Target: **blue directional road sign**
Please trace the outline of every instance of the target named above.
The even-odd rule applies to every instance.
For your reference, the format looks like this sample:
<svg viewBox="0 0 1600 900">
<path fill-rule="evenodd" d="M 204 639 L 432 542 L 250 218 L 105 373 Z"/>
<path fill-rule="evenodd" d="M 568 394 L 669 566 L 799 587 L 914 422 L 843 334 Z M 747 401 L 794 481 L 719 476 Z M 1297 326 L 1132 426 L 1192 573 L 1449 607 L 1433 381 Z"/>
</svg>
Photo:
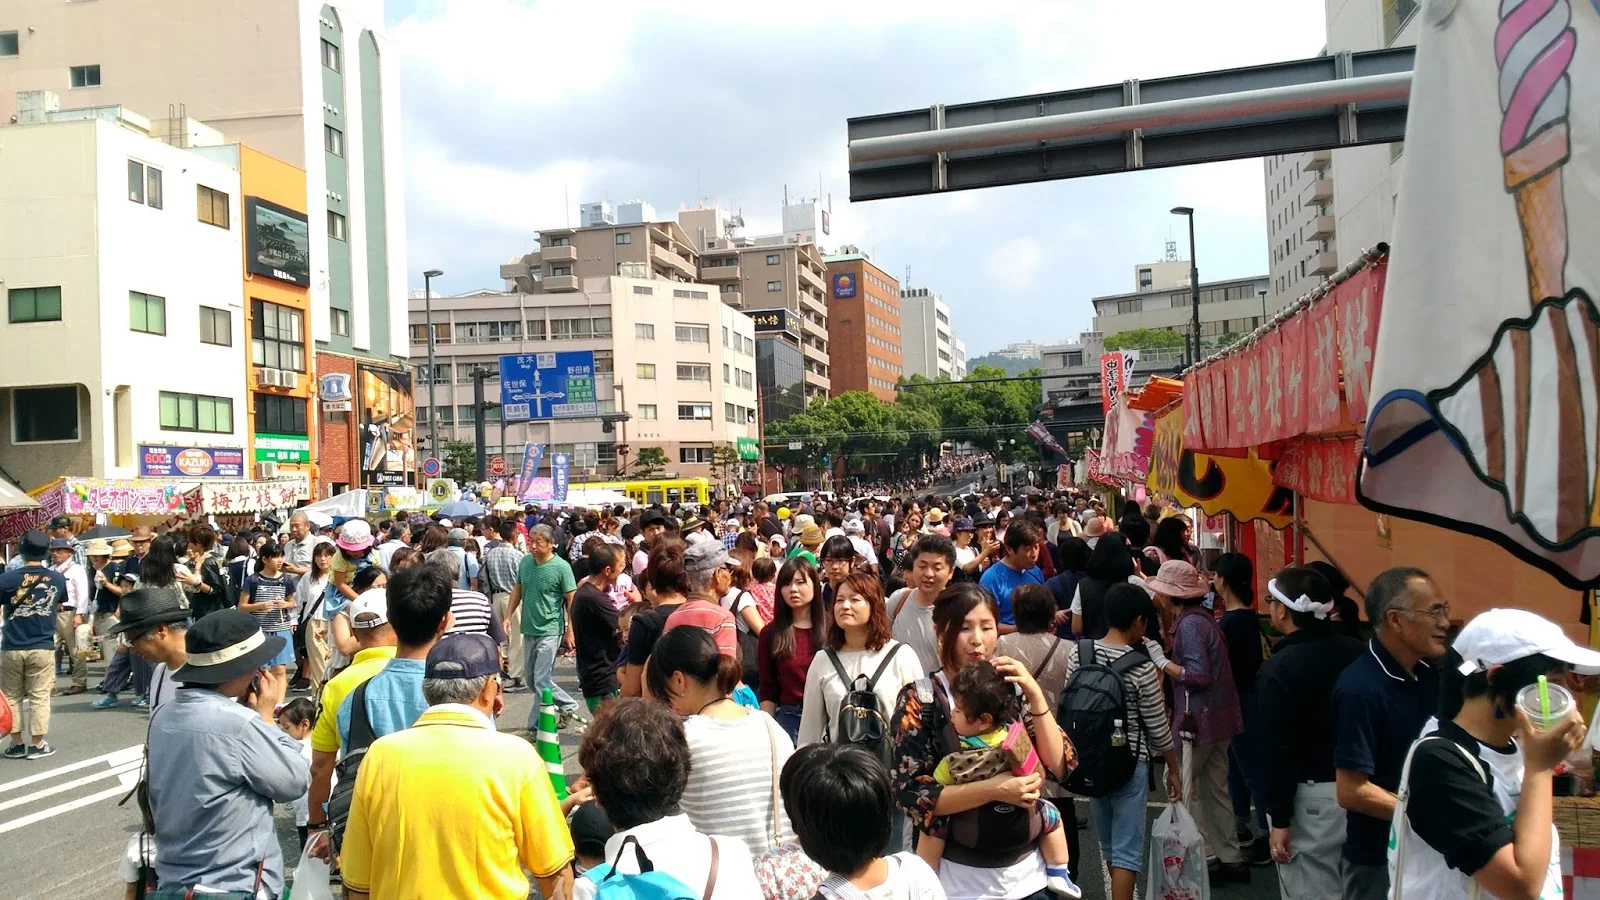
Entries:
<svg viewBox="0 0 1600 900">
<path fill-rule="evenodd" d="M 595 389 L 594 351 L 555 352 L 500 356 L 502 416 L 507 422 L 550 419 L 591 418 L 599 415 Z"/>
</svg>

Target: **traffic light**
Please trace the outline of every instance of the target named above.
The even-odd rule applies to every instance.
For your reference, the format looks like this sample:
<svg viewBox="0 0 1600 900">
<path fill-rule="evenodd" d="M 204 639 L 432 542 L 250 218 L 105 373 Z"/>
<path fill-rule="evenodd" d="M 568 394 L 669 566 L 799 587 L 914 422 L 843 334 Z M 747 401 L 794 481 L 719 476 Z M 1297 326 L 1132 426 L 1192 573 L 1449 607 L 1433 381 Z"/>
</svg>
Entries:
<svg viewBox="0 0 1600 900">
<path fill-rule="evenodd" d="M 603 414 L 600 416 L 602 423 L 602 432 L 609 434 L 615 432 L 615 423 L 620 422 L 625 422 L 631 420 L 631 414 L 625 411 L 618 413 Z"/>
</svg>

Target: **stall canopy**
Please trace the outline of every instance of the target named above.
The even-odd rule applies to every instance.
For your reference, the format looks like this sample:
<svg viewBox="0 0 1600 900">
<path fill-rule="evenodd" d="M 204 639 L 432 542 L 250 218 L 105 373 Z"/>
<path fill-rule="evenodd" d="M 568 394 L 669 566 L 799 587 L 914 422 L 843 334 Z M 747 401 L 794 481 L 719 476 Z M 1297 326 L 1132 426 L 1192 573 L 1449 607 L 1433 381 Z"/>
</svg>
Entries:
<svg viewBox="0 0 1600 900">
<path fill-rule="evenodd" d="M 1438 4 L 1440 13 L 1422 16 L 1405 146 L 1427 148 L 1427 165 L 1408 165 L 1397 202 L 1390 298 L 1377 343 L 1360 497 L 1372 509 L 1488 537 L 1574 588 L 1600 582 L 1600 498 L 1597 494 L 1597 458 L 1600 454 L 1600 314 L 1593 299 L 1600 280 L 1600 206 L 1594 203 L 1600 184 L 1600 22 L 1590 4 L 1558 2 Z"/>
<path fill-rule="evenodd" d="M 0 512 L 13 512 L 40 508 L 40 504 L 21 489 L 5 481 L 0 481 Z"/>
</svg>

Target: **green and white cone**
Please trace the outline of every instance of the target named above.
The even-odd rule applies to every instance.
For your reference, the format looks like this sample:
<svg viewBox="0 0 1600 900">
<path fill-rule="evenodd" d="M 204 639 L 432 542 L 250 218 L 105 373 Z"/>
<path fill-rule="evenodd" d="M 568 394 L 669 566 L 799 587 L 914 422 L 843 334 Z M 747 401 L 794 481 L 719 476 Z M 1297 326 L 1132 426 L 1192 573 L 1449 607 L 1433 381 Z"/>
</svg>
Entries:
<svg viewBox="0 0 1600 900">
<path fill-rule="evenodd" d="M 543 761 L 558 800 L 565 799 L 568 795 L 567 784 L 558 736 L 558 719 L 551 688 L 547 686 L 542 689 L 535 744 L 540 757 Z"/>
</svg>

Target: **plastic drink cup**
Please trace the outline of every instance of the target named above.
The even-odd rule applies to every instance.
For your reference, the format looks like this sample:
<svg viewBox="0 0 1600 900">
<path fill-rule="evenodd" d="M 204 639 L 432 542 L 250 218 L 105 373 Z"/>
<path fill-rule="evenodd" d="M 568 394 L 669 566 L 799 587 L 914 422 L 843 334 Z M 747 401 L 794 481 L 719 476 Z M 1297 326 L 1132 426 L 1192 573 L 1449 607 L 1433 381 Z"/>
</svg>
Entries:
<svg viewBox="0 0 1600 900">
<path fill-rule="evenodd" d="M 1519 691 L 1516 700 L 1517 704 L 1527 715 L 1535 730 L 1543 731 L 1558 726 L 1570 716 L 1577 704 L 1573 696 L 1563 685 L 1548 682 L 1531 684 Z"/>
</svg>

